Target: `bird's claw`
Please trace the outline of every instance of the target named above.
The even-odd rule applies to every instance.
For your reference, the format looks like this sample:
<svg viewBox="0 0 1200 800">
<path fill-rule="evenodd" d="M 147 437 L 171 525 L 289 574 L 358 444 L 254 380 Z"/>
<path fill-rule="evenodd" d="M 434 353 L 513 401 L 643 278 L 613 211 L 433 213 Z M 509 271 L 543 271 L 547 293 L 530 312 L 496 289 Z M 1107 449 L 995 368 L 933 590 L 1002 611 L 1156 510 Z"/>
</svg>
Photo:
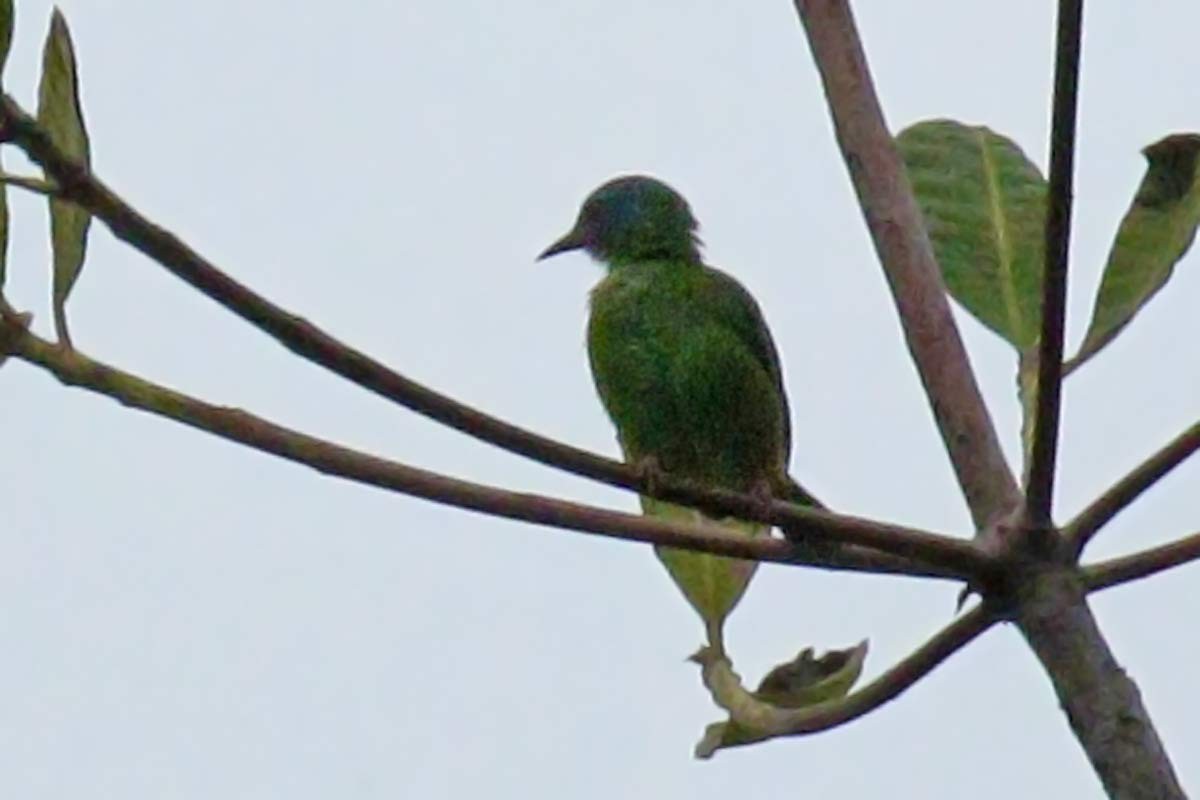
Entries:
<svg viewBox="0 0 1200 800">
<path fill-rule="evenodd" d="M 654 455 L 647 455 L 638 459 L 636 463 L 636 469 L 642 481 L 644 493 L 652 497 L 657 495 L 663 481 L 664 473 L 658 460 Z"/>
<path fill-rule="evenodd" d="M 771 483 L 767 480 L 762 480 L 755 483 L 749 494 L 755 501 L 757 514 L 762 519 L 766 519 L 770 516 L 774 499 Z"/>
</svg>

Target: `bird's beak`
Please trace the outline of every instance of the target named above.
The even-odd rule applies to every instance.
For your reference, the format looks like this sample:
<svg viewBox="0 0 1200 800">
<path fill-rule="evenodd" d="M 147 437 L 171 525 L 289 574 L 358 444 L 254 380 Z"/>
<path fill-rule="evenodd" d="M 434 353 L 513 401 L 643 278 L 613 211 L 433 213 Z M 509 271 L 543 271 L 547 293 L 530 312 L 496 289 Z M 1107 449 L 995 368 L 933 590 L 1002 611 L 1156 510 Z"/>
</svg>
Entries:
<svg viewBox="0 0 1200 800">
<path fill-rule="evenodd" d="M 560 238 L 543 251 L 537 258 L 539 261 L 564 252 L 581 248 L 585 245 L 584 238 L 581 232 L 576 229 L 573 229 Z"/>
</svg>

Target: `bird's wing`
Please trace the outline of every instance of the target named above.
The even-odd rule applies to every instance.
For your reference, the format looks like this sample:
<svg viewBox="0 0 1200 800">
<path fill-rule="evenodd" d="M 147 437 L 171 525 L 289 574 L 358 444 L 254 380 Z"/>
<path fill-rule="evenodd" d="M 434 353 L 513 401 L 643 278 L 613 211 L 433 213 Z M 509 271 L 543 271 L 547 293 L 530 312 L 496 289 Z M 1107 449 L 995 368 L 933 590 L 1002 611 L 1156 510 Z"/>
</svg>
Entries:
<svg viewBox="0 0 1200 800">
<path fill-rule="evenodd" d="M 733 277 L 715 268 L 705 267 L 712 293 L 708 307 L 714 310 L 720 321 L 733 331 L 767 372 L 774 383 L 780 397 L 783 429 L 785 462 L 791 451 L 790 413 L 778 354 L 768 327 L 758 304 L 750 293 Z"/>
</svg>

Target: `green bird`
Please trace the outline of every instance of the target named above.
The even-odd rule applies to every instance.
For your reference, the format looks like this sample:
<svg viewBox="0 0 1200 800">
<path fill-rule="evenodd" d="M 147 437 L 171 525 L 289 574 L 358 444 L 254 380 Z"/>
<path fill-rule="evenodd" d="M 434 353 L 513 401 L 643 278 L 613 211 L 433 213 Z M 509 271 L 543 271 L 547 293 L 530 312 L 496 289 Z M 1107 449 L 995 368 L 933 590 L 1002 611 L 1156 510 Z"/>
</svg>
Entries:
<svg viewBox="0 0 1200 800">
<path fill-rule="evenodd" d="M 666 183 L 644 175 L 621 176 L 600 186 L 585 199 L 573 228 L 539 255 L 539 259 L 582 248 L 606 267 L 606 275 L 592 291 L 587 335 L 588 355 L 597 392 L 615 427 L 626 461 L 646 469 L 722 488 L 818 505 L 787 473 L 792 442 L 788 406 L 778 354 L 760 308 L 748 291 L 731 276 L 702 262 L 697 222 L 686 200 Z M 742 595 L 755 567 L 751 562 L 661 548 L 657 553 L 706 624 L 711 642 L 719 646 L 723 621 Z M 769 526 L 736 520 L 712 520 L 698 511 L 642 497 L 643 513 L 721 525 L 748 535 L 765 535 Z"/>
</svg>

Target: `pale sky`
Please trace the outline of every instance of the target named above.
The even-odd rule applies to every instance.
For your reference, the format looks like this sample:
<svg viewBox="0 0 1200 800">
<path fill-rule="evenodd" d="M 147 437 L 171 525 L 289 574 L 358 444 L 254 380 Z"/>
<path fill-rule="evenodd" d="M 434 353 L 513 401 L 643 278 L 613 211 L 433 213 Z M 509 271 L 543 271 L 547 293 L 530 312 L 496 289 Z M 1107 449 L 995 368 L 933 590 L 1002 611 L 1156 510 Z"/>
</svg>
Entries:
<svg viewBox="0 0 1200 800">
<path fill-rule="evenodd" d="M 13 798 L 776 797 L 1099 797 L 1100 790 L 1037 662 L 1012 628 L 995 628 L 891 705 L 834 732 L 691 759 L 704 725 L 720 717 L 685 658 L 701 642 L 701 627 L 647 548 L 487 518 L 335 480 L 122 407 L 13 361 L 0 368 L 0 643 L 0 795 Z M 792 404 L 795 474 L 837 509 L 966 536 L 970 524 L 909 358 L 832 135 L 815 70 L 790 3 L 576 1 L 571 3 L 62 0 L 76 44 L 97 173 L 120 193 L 248 285 L 417 380 L 534 430 L 613 456 L 617 445 L 589 381 L 582 338 L 587 292 L 601 272 L 581 254 L 535 263 L 593 186 L 621 172 L 647 171 L 677 186 L 699 215 L 709 260 L 739 277 L 760 300 L 781 351 Z M 89 354 L 187 392 L 390 457 L 465 478 L 632 510 L 632 495 L 563 475 L 436 426 L 301 361 L 96 227 L 70 310 L 75 344 Z M 1140 148 L 1170 132 L 1200 129 L 1200 6 L 1190 0 L 1093 4 L 1086 19 L 1069 350 L 1080 342 L 1111 236 L 1144 170 Z M 1045 165 L 1053 4 L 862 0 L 856 9 L 891 126 L 939 115 L 993 126 Z M 1061 521 L 1200 414 L 1196 351 L 1200 256 L 1194 253 L 1128 332 L 1067 384 L 1057 518 Z M 877 675 L 951 619 L 957 586 L 765 566 L 729 624 L 730 651 L 748 681 L 805 646 L 836 647 L 871 638 L 866 678 Z M 1196 566 L 1096 598 L 1095 609 L 1118 657 L 1138 683 L 1185 785 L 1200 786 L 1200 693 L 1195 686 Z M 1089 558 L 1129 552 L 1199 528 L 1198 459 L 1175 473 L 1101 535 Z M 7 296 L 50 331 L 43 200 L 16 196 Z M 1013 355 L 1000 340 L 961 314 L 964 335 L 1009 454 L 1018 454 Z M 49 3 L 23 0 L 5 86 L 31 108 Z"/>
</svg>

